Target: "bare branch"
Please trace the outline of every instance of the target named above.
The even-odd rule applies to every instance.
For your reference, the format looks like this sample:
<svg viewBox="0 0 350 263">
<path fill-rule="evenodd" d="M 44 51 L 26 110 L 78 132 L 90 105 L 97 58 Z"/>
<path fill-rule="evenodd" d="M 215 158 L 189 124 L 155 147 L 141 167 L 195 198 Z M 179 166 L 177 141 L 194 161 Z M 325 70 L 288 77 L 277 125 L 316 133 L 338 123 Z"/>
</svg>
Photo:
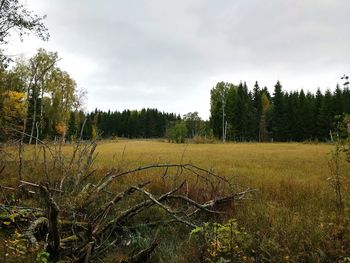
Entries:
<svg viewBox="0 0 350 263">
<path fill-rule="evenodd" d="M 126 261 L 122 260 L 121 263 L 139 263 L 148 262 L 150 257 L 150 256 L 159 244 L 160 243 L 159 240 L 156 240 L 152 242 L 151 246 L 141 251 L 127 260 Z"/>
<path fill-rule="evenodd" d="M 199 174 L 199 173 L 194 171 L 193 169 L 195 169 L 215 178 L 228 184 L 229 184 L 229 181 L 225 178 L 217 175 L 208 170 L 203 169 L 199 167 L 195 166 L 191 164 L 154 164 L 152 165 L 142 166 L 135 169 L 130 170 L 122 172 L 116 174 L 112 174 L 103 181 L 98 187 L 98 191 L 99 191 L 104 188 L 113 180 L 117 178 L 125 176 L 129 174 L 135 173 L 141 171 L 157 168 L 167 168 L 165 169 L 174 168 L 182 168 L 187 170 L 193 173 L 198 176 L 202 179 L 206 181 L 210 180 L 208 179 L 204 176 Z"/>
<path fill-rule="evenodd" d="M 96 235 L 94 236 L 98 236 L 112 228 L 112 229 L 116 226 L 120 226 L 122 225 L 128 220 L 141 212 L 145 209 L 153 205 L 155 203 L 151 200 L 147 200 L 145 201 L 140 203 L 128 209 L 115 219 L 102 226 L 94 231 Z M 180 189 L 182 188 L 185 183 L 185 180 L 184 182 L 174 189 L 166 193 L 159 197 L 157 201 L 160 202 L 164 201 L 170 195 L 176 192 Z"/>
<path fill-rule="evenodd" d="M 155 198 L 154 199 L 153 195 L 145 190 L 138 187 L 134 187 L 134 189 L 142 193 L 147 196 L 150 200 L 163 209 L 170 215 L 175 219 L 180 222 L 191 227 L 195 228 L 198 226 L 194 224 L 185 220 L 178 216 L 177 216 L 175 212 L 171 210 L 171 209 L 160 202 Z"/>
<path fill-rule="evenodd" d="M 50 254 L 50 258 L 51 256 L 53 260 L 57 260 L 60 254 L 60 237 L 58 227 L 58 218 L 59 208 L 58 206 L 51 196 L 48 186 L 41 185 L 40 188 L 45 201 L 47 205 L 48 213 L 48 229 L 49 227 L 48 244 L 47 250 Z"/>
</svg>

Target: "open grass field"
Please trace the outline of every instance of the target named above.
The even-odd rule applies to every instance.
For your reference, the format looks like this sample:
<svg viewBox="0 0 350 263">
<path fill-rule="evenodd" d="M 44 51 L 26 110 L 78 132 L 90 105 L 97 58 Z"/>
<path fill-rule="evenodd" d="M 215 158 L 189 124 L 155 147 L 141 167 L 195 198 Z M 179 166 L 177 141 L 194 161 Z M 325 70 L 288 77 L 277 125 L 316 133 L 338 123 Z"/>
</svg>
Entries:
<svg viewBox="0 0 350 263">
<path fill-rule="evenodd" d="M 239 224 L 255 237 L 256 246 L 260 248 L 261 259 L 278 261 L 311 262 L 330 262 L 338 256 L 348 253 L 350 227 L 349 222 L 349 210 L 346 209 L 344 217 L 338 217 L 335 212 L 334 195 L 329 181 L 330 173 L 329 163 L 334 146 L 329 144 L 265 143 L 189 144 L 175 144 L 153 141 L 121 141 L 117 142 L 101 143 L 98 147 L 97 165 L 109 167 L 121 162 L 126 166 L 131 167 L 154 163 L 192 163 L 207 169 L 213 168 L 216 173 L 233 179 L 238 184 L 258 189 L 255 201 L 248 201 L 235 210 L 231 217 L 238 219 Z M 347 202 L 347 191 L 349 182 L 346 178 L 350 170 L 346 162 L 341 162 L 341 172 L 345 176 L 343 192 Z"/>
<path fill-rule="evenodd" d="M 259 248 L 261 260 L 305 262 L 332 262 L 336 257 L 343 258 L 344 253 L 348 253 L 350 227 L 349 222 L 349 210 L 345 209 L 345 217 L 339 217 L 336 213 L 334 202 L 334 194 L 329 182 L 330 172 L 329 162 L 334 145 L 326 144 L 277 143 L 238 143 L 216 144 L 174 144 L 157 141 L 147 141 L 121 140 L 117 142 L 101 142 L 97 149 L 99 153 L 96 163 L 98 167 L 110 167 L 117 164 L 130 168 L 153 163 L 191 163 L 207 169 L 212 169 L 218 174 L 223 175 L 240 185 L 256 188 L 257 192 L 254 200 L 248 201 L 236 208 L 230 215 L 238 220 L 239 224 L 254 236 L 255 242 L 254 246 Z M 350 170 L 346 162 L 341 162 L 341 170 L 345 178 L 343 182 L 345 202 L 347 202 L 347 191 L 349 182 L 346 178 Z"/>
<path fill-rule="evenodd" d="M 175 144 L 156 141 L 148 141 L 121 140 L 117 142 L 101 142 L 97 148 L 98 156 L 95 164 L 101 167 L 110 167 L 121 161 L 124 165 L 133 166 L 155 163 L 192 163 L 207 168 L 213 168 L 218 173 L 228 176 L 240 177 L 242 179 L 249 180 L 256 185 L 289 179 L 301 181 L 307 183 L 325 184 L 325 180 L 329 175 L 329 171 L 328 162 L 333 146 L 328 144 L 275 143 L 238 143 L 216 144 Z"/>
<path fill-rule="evenodd" d="M 202 167 L 206 169 L 212 169 L 218 174 L 231 178 L 241 184 L 260 189 L 260 193 L 265 191 L 271 195 L 285 184 L 291 184 L 290 187 L 296 185 L 305 188 L 315 189 L 320 192 L 328 193 L 330 188 L 327 179 L 330 175 L 329 161 L 334 147 L 328 144 L 275 143 L 238 143 L 216 144 L 176 144 L 154 141 L 147 141 L 121 140 L 118 142 L 103 142 L 99 144 L 97 148 L 98 156 L 96 160 L 96 165 L 100 167 L 111 167 L 115 165 L 121 165 L 124 167 L 133 168 L 138 166 L 156 163 L 191 163 Z M 344 162 L 343 167 L 345 173 L 349 170 Z M 285 189 L 289 191 L 293 189 Z"/>
<path fill-rule="evenodd" d="M 320 192 L 328 193 L 330 189 L 327 179 L 330 175 L 329 162 L 334 145 L 326 144 L 277 143 L 238 143 L 216 144 L 175 144 L 156 141 L 147 141 L 121 140 L 118 142 L 103 142 L 99 144 L 97 148 L 98 156 L 96 160 L 96 165 L 100 167 L 111 167 L 117 165 L 121 165 L 124 167 L 133 168 L 138 166 L 156 163 L 191 163 L 202 167 L 206 169 L 212 169 L 218 174 L 223 175 L 236 181 L 241 184 L 259 189 L 261 193 L 267 190 L 266 194 L 270 194 L 287 184 L 291 184 L 290 187 L 296 185 L 305 188 L 315 189 Z M 342 163 L 345 174 L 349 170 L 345 163 Z M 285 189 L 289 191 L 292 189 Z"/>
<path fill-rule="evenodd" d="M 98 168 L 109 168 L 117 166 L 122 166 L 126 169 L 146 165 L 160 163 L 189 163 L 194 164 L 206 169 L 212 169 L 217 173 L 228 177 L 237 178 L 237 180 L 247 182 L 250 186 L 261 187 L 267 184 L 288 180 L 300 182 L 306 185 L 311 184 L 315 184 L 320 187 L 328 185 L 326 181 L 330 174 L 329 163 L 334 146 L 330 144 L 277 143 L 253 143 L 179 144 L 169 143 L 159 140 L 120 140 L 116 141 L 103 141 L 99 142 L 96 150 L 97 154 L 95 165 Z M 24 153 L 25 159 L 31 159 L 34 151 L 34 147 L 26 147 Z M 63 147 L 64 154 L 68 159 L 71 154 L 72 146 L 67 145 Z M 345 173 L 348 169 L 345 162 L 341 164 Z M 9 151 L 16 157 L 16 148 Z"/>
<path fill-rule="evenodd" d="M 258 189 L 251 198 L 226 209 L 227 214 L 216 219 L 224 223 L 231 219 L 235 219 L 241 232 L 247 233 L 240 242 L 241 262 L 345 262 L 350 254 L 350 232 L 349 199 L 348 195 L 350 167 L 343 159 L 340 163 L 341 173 L 344 177 L 342 191 L 345 204 L 345 209 L 341 214 L 337 213 L 334 201 L 334 192 L 328 179 L 331 175 L 329 163 L 334 146 L 330 144 L 274 143 L 178 144 L 149 140 L 119 140 L 98 142 L 97 150 L 98 154 L 95 163 L 97 169 L 103 171 L 112 167 L 121 167 L 125 170 L 145 165 L 161 163 L 190 163 L 206 169 L 211 169 L 217 174 L 223 176 L 238 185 L 237 189 L 248 187 Z M 203 245 L 190 241 L 188 229 L 171 228 L 155 233 L 156 238 L 166 239 L 153 256 L 154 262 L 201 262 L 204 260 L 192 255 L 199 255 L 198 248 Z M 138 183 L 144 174 L 140 173 L 128 179 Z M 63 150 L 67 157 L 71 154 L 71 146 L 67 145 Z M 154 233 L 138 242 L 147 242 L 154 238 Z M 28 148 L 25 154 L 28 158 L 33 151 Z M 212 262 L 220 262 L 212 256 Z M 114 255 L 109 259 L 113 262 Z"/>
</svg>

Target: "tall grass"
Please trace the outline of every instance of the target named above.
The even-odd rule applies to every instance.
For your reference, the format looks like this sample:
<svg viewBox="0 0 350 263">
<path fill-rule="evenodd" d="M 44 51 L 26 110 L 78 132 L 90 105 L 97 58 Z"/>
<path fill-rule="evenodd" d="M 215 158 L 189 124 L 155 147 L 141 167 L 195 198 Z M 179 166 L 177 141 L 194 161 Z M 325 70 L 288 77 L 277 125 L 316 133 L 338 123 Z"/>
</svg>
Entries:
<svg viewBox="0 0 350 263">
<path fill-rule="evenodd" d="M 267 262 L 347 262 L 350 252 L 350 236 L 349 197 L 345 194 L 344 199 L 345 208 L 342 214 L 337 214 L 333 191 L 327 180 L 330 174 L 328 163 L 333 146 L 328 144 L 272 143 L 191 144 L 187 145 L 173 144 L 156 141 L 148 141 L 120 140 L 116 142 L 101 142 L 97 149 L 99 153 L 95 164 L 101 172 L 113 166 L 125 169 L 152 163 L 192 163 L 207 169 L 213 169 L 217 174 L 226 176 L 238 186 L 247 186 L 258 189 L 253 199 L 238 205 L 225 208 L 227 214 L 216 219 L 224 222 L 229 219 L 236 218 L 239 226 L 245 229 L 252 237 L 253 242 L 246 249 L 246 261 Z M 150 232 L 147 228 L 143 234 L 136 233 L 132 241 L 141 247 L 156 237 L 163 240 L 153 259 L 156 262 L 201 262 L 200 252 L 189 239 L 188 231 L 182 226 L 166 226 L 156 233 Z M 137 174 L 127 178 L 125 183 L 138 182 L 144 177 L 153 176 L 155 171 Z M 350 167 L 341 159 L 341 173 L 350 175 Z M 2 183 L 16 181 L 11 178 L 5 178 L 4 174 L 0 179 Z M 349 189 L 349 181 L 344 181 L 343 185 L 345 193 Z M 63 149 L 65 154 L 69 156 L 71 148 L 67 146 Z M 32 149 L 27 149 L 25 155 L 29 157 Z M 160 180 L 156 187 L 165 187 Z M 205 194 L 205 188 L 201 187 L 199 192 Z M 158 209 L 150 212 L 157 216 Z M 115 190 L 122 186 L 114 185 Z"/>
<path fill-rule="evenodd" d="M 239 224 L 252 234 L 254 241 L 254 245 L 251 249 L 255 251 L 257 261 L 321 262 L 345 261 L 350 254 L 350 236 L 349 209 L 341 217 L 337 216 L 334 195 L 327 179 L 330 174 L 328 163 L 333 145 L 323 144 L 279 143 L 271 144 L 237 143 L 219 144 L 198 144 L 182 145 L 145 141 L 121 141 L 117 143 L 101 144 L 99 158 L 96 163 L 101 167 L 112 165 L 118 161 L 131 166 L 157 162 L 191 162 L 206 168 L 213 168 L 217 173 L 230 177 L 239 185 L 247 185 L 258 189 L 255 200 L 248 201 L 238 207 L 228 210 L 227 218 L 236 218 Z M 350 169 L 342 159 L 341 164 L 343 174 L 349 174 Z M 344 182 L 344 188 L 348 190 L 349 182 Z M 350 200 L 345 200 L 348 206 Z"/>
</svg>

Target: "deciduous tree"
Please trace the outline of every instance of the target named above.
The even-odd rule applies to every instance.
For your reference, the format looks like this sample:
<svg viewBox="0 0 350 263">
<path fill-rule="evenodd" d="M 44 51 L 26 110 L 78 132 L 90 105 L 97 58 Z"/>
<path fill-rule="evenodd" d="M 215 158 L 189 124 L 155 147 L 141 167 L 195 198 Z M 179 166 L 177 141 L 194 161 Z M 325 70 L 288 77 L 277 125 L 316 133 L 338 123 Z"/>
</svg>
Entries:
<svg viewBox="0 0 350 263">
<path fill-rule="evenodd" d="M 37 36 L 43 40 L 48 40 L 49 36 L 48 30 L 43 22 L 46 16 L 39 16 L 35 14 L 31 11 L 27 9 L 23 3 L 19 0 L 0 0 L 0 65 L 4 62 L 6 58 L 3 54 L 2 49 L 4 45 L 8 44 L 10 36 L 14 34 L 14 33 L 18 35 L 21 40 L 23 40 L 23 36 L 27 35 L 31 33 Z"/>
</svg>

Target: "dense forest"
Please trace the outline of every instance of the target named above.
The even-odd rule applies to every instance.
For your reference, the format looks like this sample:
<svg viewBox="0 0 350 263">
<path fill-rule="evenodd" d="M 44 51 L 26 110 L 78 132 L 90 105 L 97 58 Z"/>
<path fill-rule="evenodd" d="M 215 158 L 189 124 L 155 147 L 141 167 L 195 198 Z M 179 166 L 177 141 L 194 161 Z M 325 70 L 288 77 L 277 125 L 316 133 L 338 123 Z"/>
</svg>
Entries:
<svg viewBox="0 0 350 263">
<path fill-rule="evenodd" d="M 59 68 L 57 64 L 59 60 L 57 53 L 41 49 L 30 59 L 19 59 L 11 63 L 1 63 L 0 72 L 0 122 L 2 129 L 0 133 L 0 139 L 5 140 L 11 137 L 21 136 L 16 131 L 27 134 L 28 142 L 32 143 L 35 138 L 42 139 L 53 139 L 58 136 L 70 140 L 82 135 L 82 139 L 119 137 L 134 138 L 149 138 L 176 137 L 172 141 L 183 142 L 185 137 L 190 138 L 197 136 L 224 138 L 233 141 L 296 141 L 315 140 L 326 141 L 331 139 L 331 131 L 335 130 L 338 122 L 343 122 L 346 115 L 350 113 L 350 92 L 346 78 L 343 86 L 337 85 L 333 91 L 328 89 L 323 94 L 319 88 L 315 94 L 303 90 L 297 91 L 284 91 L 279 81 L 275 84 L 273 94 L 269 93 L 268 87 L 260 88 L 257 81 L 251 91 L 245 83 L 236 84 L 220 82 L 211 90 L 210 121 L 204 121 L 199 117 L 198 112 L 191 112 L 182 116 L 172 113 L 161 112 L 155 108 L 151 109 L 115 111 L 102 111 L 97 109 L 89 113 L 83 111 L 83 106 L 86 95 L 86 91 L 78 89 L 75 81 L 67 72 Z"/>
<path fill-rule="evenodd" d="M 141 111 L 133 110 L 125 110 L 121 112 L 117 111 L 112 112 L 110 111 L 106 112 L 97 110 L 86 115 L 86 127 L 83 134 L 86 138 L 92 137 L 99 135 L 104 138 L 116 137 L 139 138 L 159 138 L 164 137 L 167 127 L 173 123 L 181 120 L 181 116 L 171 113 L 167 113 L 161 112 L 156 109 L 142 109 Z M 75 123 L 74 118 L 76 117 L 72 111 L 69 128 Z M 76 133 L 72 132 L 69 134 L 73 135 Z"/>
<path fill-rule="evenodd" d="M 331 139 L 331 131 L 336 130 L 337 123 L 341 123 L 350 111 L 350 91 L 348 86 L 347 77 L 345 77 L 343 89 L 338 84 L 334 91 L 326 90 L 323 94 L 319 88 L 315 94 L 302 90 L 289 92 L 283 91 L 281 83 L 278 81 L 274 87 L 274 91 L 272 96 L 266 87 L 260 88 L 257 81 L 250 92 L 246 84 L 241 82 L 238 86 L 230 83 L 220 82 L 211 90 L 211 124 L 215 136 L 221 139 L 224 135 L 228 140 L 243 141 L 294 141 L 317 140 L 325 141 Z M 223 135 L 223 128 L 224 127 L 225 132 Z M 224 113 L 224 123 L 223 120 L 223 111 Z"/>
<path fill-rule="evenodd" d="M 350 94 L 348 78 L 344 76 L 344 85 L 337 85 L 333 91 L 327 89 L 323 94 L 319 89 L 315 94 L 303 91 L 284 91 L 280 82 L 276 83 L 272 95 L 267 87 L 261 88 L 257 82 L 250 91 L 245 83 L 236 84 L 219 82 L 211 91 L 210 122 L 201 120 L 197 112 L 190 112 L 181 117 L 173 113 L 165 113 L 155 109 L 130 110 L 105 112 L 97 109 L 89 113 L 83 110 L 86 92 L 78 89 L 76 82 L 67 72 L 58 67 L 59 58 L 57 53 L 39 49 L 35 55 L 29 59 L 19 58 L 14 61 L 5 55 L 2 48 L 9 44 L 11 34 L 15 32 L 23 40 L 24 35 L 33 34 L 44 40 L 48 40 L 49 33 L 42 21 L 45 17 L 38 16 L 29 11 L 18 1 L 2 1 L 0 12 L 4 19 L 0 21 L 0 141 L 23 136 L 31 143 L 36 139 L 52 139 L 60 137 L 69 140 L 81 136 L 85 139 L 118 137 L 139 138 L 178 137 L 174 141 L 183 142 L 185 137 L 192 138 L 196 136 L 213 137 L 235 141 L 294 141 L 317 140 L 326 141 L 331 139 L 331 132 L 337 128 L 337 124 L 343 121 L 350 112 Z"/>
<path fill-rule="evenodd" d="M 76 83 L 70 75 L 58 67 L 58 53 L 50 52 L 40 48 L 33 57 L 27 60 L 19 59 L 12 63 L 12 67 L 4 63 L 0 68 L 0 123 L 2 129 L 0 135 L 2 140 L 21 137 L 21 131 L 27 134 L 28 142 L 32 143 L 35 138 L 42 139 L 52 139 L 62 136 L 69 140 L 76 138 L 81 134 L 83 139 L 119 137 L 136 138 L 151 138 L 164 137 L 167 129 L 171 124 L 182 119 L 178 114 L 160 112 L 156 109 L 126 110 L 122 112 L 114 111 L 103 112 L 97 109 L 90 113 L 83 111 L 83 106 L 86 95 L 86 91 L 78 89 Z"/>
<path fill-rule="evenodd" d="M 120 137 L 135 138 L 157 138 L 168 137 L 175 133 L 178 138 L 173 141 L 184 142 L 184 137 L 191 138 L 198 136 L 214 137 L 222 139 L 224 135 L 227 140 L 236 141 L 295 141 L 316 140 L 325 141 L 331 139 L 331 131 L 335 130 L 338 122 L 343 120 L 346 114 L 350 113 L 350 91 L 347 84 L 342 87 L 338 84 L 334 91 L 326 90 L 323 94 L 319 88 L 315 94 L 303 90 L 287 92 L 283 91 L 281 83 L 277 82 L 271 95 L 267 87 L 260 88 L 257 81 L 251 91 L 245 83 L 235 84 L 220 82 L 211 90 L 210 121 L 204 121 L 199 117 L 198 112 L 191 112 L 182 116 L 172 113 L 161 112 L 155 108 L 151 109 L 115 111 L 102 111 L 97 109 L 89 113 L 82 111 L 86 92 L 78 89 L 76 83 L 70 75 L 57 66 L 58 54 L 40 48 L 35 56 L 27 60 L 20 59 L 12 63 L 12 67 L 0 67 L 0 124 L 7 129 L 1 131 L 1 139 L 5 141 L 9 137 L 16 137 L 15 130 L 27 133 L 28 142 L 32 143 L 35 138 L 44 139 L 51 139 L 64 136 L 68 141 L 82 135 L 82 139 Z"/>
</svg>

